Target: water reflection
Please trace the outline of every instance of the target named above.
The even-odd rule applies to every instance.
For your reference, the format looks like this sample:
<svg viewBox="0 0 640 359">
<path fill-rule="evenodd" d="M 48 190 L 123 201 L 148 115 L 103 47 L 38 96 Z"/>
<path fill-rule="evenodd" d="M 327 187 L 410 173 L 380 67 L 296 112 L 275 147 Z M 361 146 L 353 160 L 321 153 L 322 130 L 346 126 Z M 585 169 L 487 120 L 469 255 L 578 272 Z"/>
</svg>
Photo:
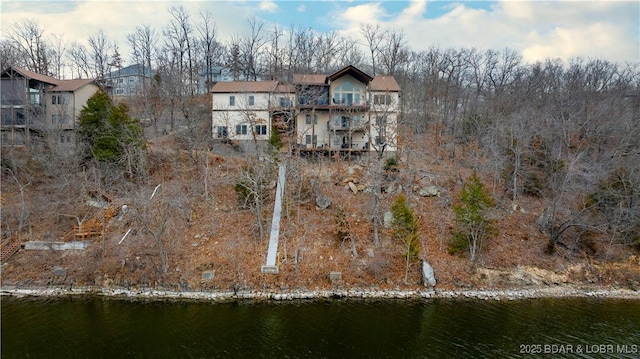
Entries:
<svg viewBox="0 0 640 359">
<path fill-rule="evenodd" d="M 342 300 L 299 301 L 282 303 L 236 303 L 154 302 L 140 303 L 94 298 L 54 300 L 2 298 L 2 358 L 111 358 L 118 357 L 141 358 L 239 358 L 322 357 L 360 358 L 531 357 L 531 345 L 568 346 L 610 344 L 616 349 L 618 345 L 634 345 L 640 351 L 640 301 L 583 299 L 544 299 L 507 302 L 483 301 L 407 300 L 386 301 Z M 637 353 L 605 353 L 604 357 L 640 357 Z M 562 355 L 566 357 L 603 357 L 582 352 Z"/>
</svg>

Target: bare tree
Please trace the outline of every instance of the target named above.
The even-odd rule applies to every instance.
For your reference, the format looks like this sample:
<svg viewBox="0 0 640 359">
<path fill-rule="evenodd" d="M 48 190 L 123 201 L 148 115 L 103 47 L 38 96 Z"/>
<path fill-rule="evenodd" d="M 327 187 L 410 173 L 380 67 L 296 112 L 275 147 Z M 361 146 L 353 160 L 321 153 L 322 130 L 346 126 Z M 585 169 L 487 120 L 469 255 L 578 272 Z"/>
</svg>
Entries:
<svg viewBox="0 0 640 359">
<path fill-rule="evenodd" d="M 263 31 L 265 23 L 254 17 L 247 19 L 250 29 L 250 33 L 240 39 L 240 54 L 244 72 L 245 78 L 255 81 L 262 75 L 262 71 L 261 67 L 262 63 L 263 49 L 266 43 L 266 39 L 264 36 Z"/>
<path fill-rule="evenodd" d="M 110 73 L 111 65 L 111 56 L 113 49 L 113 43 L 112 45 L 101 28 L 95 35 L 90 36 L 88 40 L 92 64 L 93 78 L 100 79 L 104 79 L 106 74 Z"/>
<path fill-rule="evenodd" d="M 379 45 L 380 58 L 386 74 L 389 75 L 394 76 L 400 67 L 408 61 L 407 46 L 404 32 L 400 29 L 395 31 L 391 31 L 385 32 L 382 40 Z"/>
<path fill-rule="evenodd" d="M 0 42 L 0 68 L 5 69 L 10 66 L 22 66 L 23 57 L 20 54 L 12 40 L 8 39 L 2 39 Z"/>
<path fill-rule="evenodd" d="M 203 49 L 204 65 L 206 77 L 205 82 L 205 89 L 209 89 L 213 82 L 212 80 L 211 73 L 212 67 L 220 61 L 222 51 L 220 43 L 216 40 L 217 33 L 215 23 L 213 19 L 212 14 L 207 11 L 200 13 L 201 21 L 196 27 L 197 30 L 200 36 L 199 41 Z"/>
<path fill-rule="evenodd" d="M 50 45 L 45 36 L 45 29 L 35 20 L 26 19 L 14 24 L 5 32 L 8 38 L 12 40 L 15 46 L 26 60 L 24 64 L 28 70 L 47 75 L 50 75 Z"/>
<path fill-rule="evenodd" d="M 135 62 L 143 65 L 143 73 L 151 73 L 151 69 L 153 68 L 153 61 L 155 57 L 158 45 L 159 37 L 155 30 L 149 25 L 136 26 L 135 32 L 127 34 L 127 39 L 132 49 L 132 56 Z"/>
<path fill-rule="evenodd" d="M 71 72 L 73 77 L 81 78 L 85 78 L 89 77 L 91 73 L 90 58 L 91 58 L 89 52 L 85 46 L 77 42 L 73 42 L 70 46 L 68 53 L 67 53 L 71 63 Z"/>
<path fill-rule="evenodd" d="M 380 47 L 384 38 L 385 34 L 377 22 L 375 26 L 370 24 L 365 24 L 361 26 L 361 32 L 369 49 L 371 58 L 373 71 L 372 75 L 376 76 L 377 69 L 376 64 L 376 60 L 379 55 Z"/>
</svg>

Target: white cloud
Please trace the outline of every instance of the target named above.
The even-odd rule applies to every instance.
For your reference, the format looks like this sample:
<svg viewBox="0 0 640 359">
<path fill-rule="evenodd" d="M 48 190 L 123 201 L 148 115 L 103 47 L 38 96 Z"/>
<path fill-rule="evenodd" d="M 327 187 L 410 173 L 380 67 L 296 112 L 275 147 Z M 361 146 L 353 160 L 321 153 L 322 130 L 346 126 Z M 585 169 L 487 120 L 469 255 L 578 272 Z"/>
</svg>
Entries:
<svg viewBox="0 0 640 359">
<path fill-rule="evenodd" d="M 278 5 L 274 2 L 270 0 L 265 0 L 260 2 L 260 6 L 259 7 L 261 11 L 269 12 L 272 13 L 277 11 L 278 7 Z"/>
<path fill-rule="evenodd" d="M 74 39 L 84 43 L 101 28 L 109 39 L 119 44 L 121 54 L 127 60 L 130 53 L 125 34 L 133 32 L 138 25 L 150 25 L 159 35 L 171 19 L 168 9 L 172 6 L 183 6 L 190 13 L 193 22 L 199 21 L 199 11 L 206 10 L 213 15 L 220 40 L 225 41 L 233 36 L 245 33 L 248 25 L 246 19 L 253 15 L 267 17 L 275 11 L 282 26 L 313 26 L 319 22 L 325 27 L 333 27 L 342 35 L 361 40 L 360 25 L 380 23 L 383 28 L 402 30 L 410 47 L 417 50 L 424 50 L 435 45 L 444 48 L 470 47 L 499 50 L 509 47 L 520 52 L 526 61 L 534 61 L 546 58 L 599 57 L 614 61 L 637 61 L 640 57 L 640 36 L 637 31 L 640 20 L 640 3 L 636 1 L 555 1 L 551 2 L 506 0 L 493 3 L 486 9 L 475 9 L 473 3 L 460 2 L 436 3 L 419 0 L 404 3 L 404 8 L 394 13 L 388 12 L 389 3 L 378 1 L 332 2 L 322 3 L 330 10 L 324 14 L 310 14 L 309 5 L 303 1 L 291 7 L 293 11 L 287 15 L 275 0 L 255 1 L 84 1 L 40 2 L 22 2 L 1 0 L 0 23 L 3 29 L 20 19 L 32 19 L 38 21 L 48 35 L 63 34 L 68 46 Z M 447 6 L 445 13 L 434 17 L 432 8 Z"/>
<path fill-rule="evenodd" d="M 409 24 L 409 23 L 420 20 L 426 11 L 427 7 L 427 3 L 426 0 L 417 0 L 411 1 L 410 5 L 404 9 L 398 17 L 396 22 L 400 24 L 405 23 Z"/>
<path fill-rule="evenodd" d="M 469 3 L 451 3 L 445 14 L 432 18 L 426 18 L 427 4 L 423 1 L 412 1 L 404 10 L 394 17 L 388 17 L 381 3 L 359 4 L 345 9 L 335 20 L 341 34 L 361 39 L 360 26 L 366 23 L 380 23 L 383 28 L 403 29 L 408 43 L 413 49 L 422 50 L 435 46 L 446 48 L 470 47 L 500 50 L 508 47 L 521 52 L 525 61 L 531 62 L 548 58 L 559 58 L 567 60 L 573 57 L 599 57 L 614 61 L 630 61 L 637 62 L 640 57 L 640 38 L 638 34 L 638 24 L 640 20 L 640 3 L 627 1 L 559 1 L 549 2 L 504 0 L 491 5 L 488 9 L 474 9 Z"/>
<path fill-rule="evenodd" d="M 244 33 L 248 26 L 246 19 L 255 14 L 263 6 L 267 9 L 274 9 L 268 2 L 262 2 L 258 8 L 255 2 L 233 2 L 211 1 L 202 2 L 190 1 L 179 2 L 175 1 L 96 1 L 58 2 L 61 6 L 55 11 L 33 11 L 33 2 L 20 3 L 16 2 L 8 2 L 6 7 L 4 0 L 0 14 L 0 22 L 3 31 L 16 22 L 22 19 L 36 20 L 45 31 L 45 35 L 58 35 L 62 34 L 68 48 L 74 40 L 86 45 L 89 37 L 95 35 L 101 28 L 110 42 L 117 42 L 121 54 L 125 60 L 125 65 L 129 64 L 130 49 L 126 37 L 127 33 L 133 33 L 137 26 L 150 25 L 158 35 L 162 36 L 162 29 L 168 25 L 172 18 L 168 10 L 173 6 L 183 6 L 190 15 L 193 23 L 200 22 L 200 11 L 208 11 L 213 15 L 218 32 L 219 40 L 224 41 L 235 35 Z"/>
</svg>

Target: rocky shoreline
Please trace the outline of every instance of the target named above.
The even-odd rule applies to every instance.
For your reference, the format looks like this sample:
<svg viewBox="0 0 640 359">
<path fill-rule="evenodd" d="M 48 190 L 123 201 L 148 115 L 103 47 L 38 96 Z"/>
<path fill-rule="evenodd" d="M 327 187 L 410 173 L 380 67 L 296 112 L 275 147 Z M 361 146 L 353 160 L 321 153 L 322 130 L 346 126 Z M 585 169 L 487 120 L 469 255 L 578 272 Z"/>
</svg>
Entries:
<svg viewBox="0 0 640 359">
<path fill-rule="evenodd" d="M 129 289 L 99 288 L 29 288 L 3 287 L 0 291 L 0 296 L 27 297 L 57 297 L 94 296 L 135 301 L 140 300 L 148 301 L 179 300 L 187 300 L 221 302 L 244 300 L 263 301 L 280 301 L 334 299 L 369 299 L 376 300 L 399 299 L 441 299 L 464 300 L 491 300 L 495 301 L 548 298 L 584 298 L 627 299 L 640 300 L 640 291 L 623 288 L 589 287 L 581 286 L 548 286 L 546 287 L 524 288 L 444 290 L 436 289 L 414 290 L 379 290 L 357 289 L 315 290 L 259 291 L 214 291 L 210 292 L 194 291 L 175 291 L 148 289 L 133 290 Z"/>
</svg>

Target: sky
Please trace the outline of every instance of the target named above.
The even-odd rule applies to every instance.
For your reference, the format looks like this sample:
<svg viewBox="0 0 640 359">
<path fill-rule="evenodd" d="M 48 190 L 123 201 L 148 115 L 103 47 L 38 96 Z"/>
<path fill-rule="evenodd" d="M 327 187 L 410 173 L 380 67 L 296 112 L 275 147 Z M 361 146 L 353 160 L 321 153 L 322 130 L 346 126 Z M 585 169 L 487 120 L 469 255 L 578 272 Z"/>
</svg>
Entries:
<svg viewBox="0 0 640 359">
<path fill-rule="evenodd" d="M 558 0 L 554 1 L 522 0 L 496 1 L 369 1 L 362 0 L 342 1 L 323 0 L 309 1 L 278 1 L 274 0 L 248 1 L 160 1 L 146 0 L 122 1 L 88 0 L 44 1 L 40 0 L 22 1 L 0 0 L 0 22 L 3 32 L 19 19 L 37 20 L 47 34 L 61 35 L 68 44 L 74 41 L 84 42 L 102 29 L 109 39 L 118 43 L 126 64 L 129 56 L 126 35 L 140 25 L 150 25 L 159 30 L 170 22 L 169 7 L 182 5 L 196 19 L 201 10 L 207 10 L 213 15 L 220 40 L 224 41 L 233 36 L 245 34 L 248 28 L 247 18 L 253 16 L 266 22 L 267 29 L 277 25 L 284 29 L 295 28 L 310 28 L 322 32 L 331 31 L 364 42 L 360 30 L 363 24 L 379 24 L 382 28 L 403 31 L 408 45 L 415 50 L 425 50 L 431 47 L 448 48 L 468 48 L 502 50 L 506 48 L 518 51 L 526 62 L 542 61 L 548 58 L 567 60 L 578 57 L 605 59 L 614 62 L 640 62 L 640 1 L 601 0 L 585 1 Z"/>
</svg>

